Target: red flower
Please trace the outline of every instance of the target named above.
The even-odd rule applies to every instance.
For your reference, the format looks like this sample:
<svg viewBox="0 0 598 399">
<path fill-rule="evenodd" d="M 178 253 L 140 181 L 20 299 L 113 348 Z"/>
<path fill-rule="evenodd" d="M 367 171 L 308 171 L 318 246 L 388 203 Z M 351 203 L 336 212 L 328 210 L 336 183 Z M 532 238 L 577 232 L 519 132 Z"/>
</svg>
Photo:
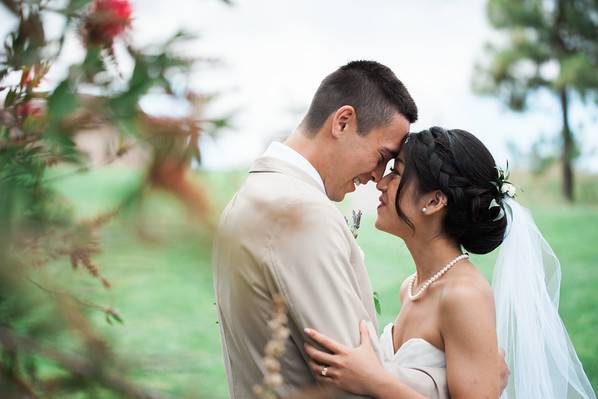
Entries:
<svg viewBox="0 0 598 399">
<path fill-rule="evenodd" d="M 15 112 L 18 117 L 22 119 L 25 119 L 30 116 L 35 118 L 41 116 L 43 111 L 41 107 L 37 104 L 33 104 L 30 102 L 25 102 L 15 106 Z"/>
<path fill-rule="evenodd" d="M 93 45 L 110 46 L 115 38 L 130 26 L 132 13 L 130 4 L 128 0 L 96 0 L 92 5 L 90 11 L 85 20 L 84 25 L 84 35 L 86 42 Z"/>
</svg>

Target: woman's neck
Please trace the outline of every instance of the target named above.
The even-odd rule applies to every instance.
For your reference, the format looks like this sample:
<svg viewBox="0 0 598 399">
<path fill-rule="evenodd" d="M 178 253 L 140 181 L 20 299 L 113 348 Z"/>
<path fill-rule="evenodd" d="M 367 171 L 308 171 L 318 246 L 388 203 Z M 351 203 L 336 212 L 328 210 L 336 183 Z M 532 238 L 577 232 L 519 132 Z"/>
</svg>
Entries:
<svg viewBox="0 0 598 399">
<path fill-rule="evenodd" d="M 416 284 L 420 284 L 430 278 L 452 260 L 462 254 L 460 247 L 452 241 L 439 237 L 423 242 L 406 242 L 406 245 L 414 260 L 417 273 L 417 279 Z"/>
</svg>

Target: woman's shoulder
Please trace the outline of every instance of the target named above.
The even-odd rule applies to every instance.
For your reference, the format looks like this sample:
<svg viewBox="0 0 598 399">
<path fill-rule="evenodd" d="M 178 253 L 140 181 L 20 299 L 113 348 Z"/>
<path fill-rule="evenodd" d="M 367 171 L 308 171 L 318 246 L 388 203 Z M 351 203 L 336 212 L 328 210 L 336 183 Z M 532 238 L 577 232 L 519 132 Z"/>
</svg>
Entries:
<svg viewBox="0 0 598 399">
<path fill-rule="evenodd" d="M 467 262 L 466 267 L 453 270 L 452 275 L 447 275 L 443 283 L 439 299 L 439 309 L 442 315 L 448 316 L 456 312 L 469 312 L 475 309 L 484 310 L 494 309 L 494 299 L 492 289 L 488 281 L 481 272 L 478 271 L 473 264 Z"/>
</svg>

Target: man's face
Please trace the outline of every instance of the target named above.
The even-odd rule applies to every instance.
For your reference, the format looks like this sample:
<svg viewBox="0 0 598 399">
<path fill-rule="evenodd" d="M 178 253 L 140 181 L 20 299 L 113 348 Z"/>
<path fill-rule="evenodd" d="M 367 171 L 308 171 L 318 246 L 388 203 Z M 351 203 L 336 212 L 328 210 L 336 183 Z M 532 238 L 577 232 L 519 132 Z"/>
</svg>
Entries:
<svg viewBox="0 0 598 399">
<path fill-rule="evenodd" d="M 361 184 L 365 184 L 371 180 L 378 182 L 383 176 L 388 161 L 397 156 L 402 139 L 408 133 L 410 125 L 407 119 L 399 113 L 395 113 L 388 125 L 372 129 L 369 133 L 363 136 L 357 134 L 355 125 L 351 131 L 347 132 L 345 138 L 339 142 L 337 155 L 334 160 L 334 172 L 329 175 L 325 181 L 326 192 L 329 198 L 334 201 L 342 201 L 347 193 L 355 191 L 356 187 L 354 182 L 357 178 Z"/>
</svg>

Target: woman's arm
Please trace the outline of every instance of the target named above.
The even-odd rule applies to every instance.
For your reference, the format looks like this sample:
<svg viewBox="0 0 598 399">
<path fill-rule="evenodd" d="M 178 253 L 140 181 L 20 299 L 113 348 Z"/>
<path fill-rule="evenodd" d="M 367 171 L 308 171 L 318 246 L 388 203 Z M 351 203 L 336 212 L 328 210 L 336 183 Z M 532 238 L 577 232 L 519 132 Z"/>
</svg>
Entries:
<svg viewBox="0 0 598 399">
<path fill-rule="evenodd" d="M 361 320 L 360 327 L 361 344 L 356 348 L 349 348 L 311 329 L 304 330 L 308 336 L 332 353 L 320 351 L 309 344 L 305 344 L 306 353 L 312 358 L 309 364 L 313 372 L 321 383 L 333 385 L 343 390 L 357 394 L 370 396 L 380 399 L 424 399 L 426 398 L 406 385 L 402 383 L 386 370 L 380 362 L 371 343 L 365 322 Z M 326 376 L 322 375 L 322 367 L 326 367 Z"/>
<path fill-rule="evenodd" d="M 501 390 L 501 368 L 497 358 L 498 351 L 495 321 L 495 310 L 492 291 L 489 285 L 467 279 L 465 282 L 459 281 L 446 287 L 440 302 L 439 312 L 440 316 L 440 329 L 444 341 L 449 391 L 453 399 L 468 398 L 498 398 Z"/>
<path fill-rule="evenodd" d="M 449 389 L 452 398 L 497 398 L 507 384 L 509 371 L 504 359 L 504 353 L 498 350 L 495 325 L 495 311 L 491 287 L 472 288 L 475 284 L 468 283 L 466 287 L 450 287 L 442 299 L 439 310 L 440 314 L 441 331 L 444 341 Z M 420 399 L 424 397 L 400 381 L 386 370 L 380 362 L 371 344 L 365 323 L 360 322 L 361 345 L 356 348 L 346 347 L 312 329 L 305 329 L 306 334 L 330 353 L 318 350 L 309 344 L 305 344 L 306 352 L 311 358 L 310 367 L 320 382 L 333 385 L 344 390 L 381 399 L 391 398 Z M 321 376 L 322 368 L 327 366 L 327 377 Z"/>
</svg>

